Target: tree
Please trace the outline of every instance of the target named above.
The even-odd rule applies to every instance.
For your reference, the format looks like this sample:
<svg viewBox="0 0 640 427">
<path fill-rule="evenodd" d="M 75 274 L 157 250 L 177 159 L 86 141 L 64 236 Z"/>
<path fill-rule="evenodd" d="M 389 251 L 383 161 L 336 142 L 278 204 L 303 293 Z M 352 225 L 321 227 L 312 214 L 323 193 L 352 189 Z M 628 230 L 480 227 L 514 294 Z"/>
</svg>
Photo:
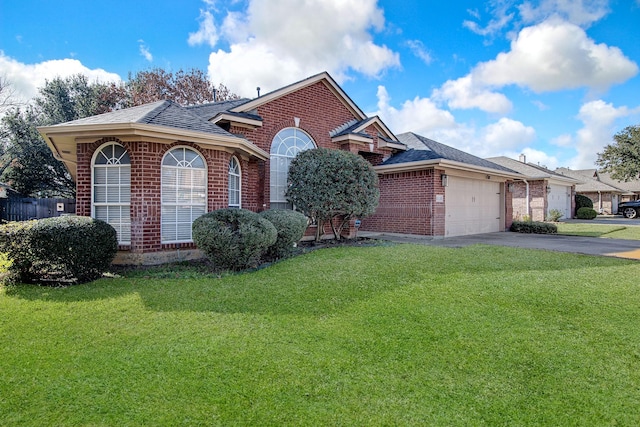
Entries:
<svg viewBox="0 0 640 427">
<path fill-rule="evenodd" d="M 118 108 L 121 99 L 116 98 L 117 91 L 111 89 L 115 86 L 95 82 L 90 84 L 87 77 L 81 74 L 77 74 L 66 78 L 57 77 L 50 81 L 46 81 L 44 86 L 40 90 L 34 101 L 42 117 L 43 124 L 50 125 L 61 123 L 111 111 Z"/>
<path fill-rule="evenodd" d="M 181 69 L 175 73 L 168 72 L 160 68 L 156 68 L 151 70 L 138 72 L 134 75 L 130 74 L 128 80 L 123 87 L 125 94 L 125 103 L 127 107 L 140 105 L 161 100 L 171 100 L 181 105 L 195 105 L 209 102 L 240 98 L 221 83 L 217 88 L 208 79 L 203 71 L 198 69 L 191 69 L 185 72 Z"/>
<path fill-rule="evenodd" d="M 320 148 L 301 152 L 291 163 L 288 176 L 290 186 L 287 192 L 287 198 L 296 208 L 317 221 L 318 229 L 316 240 L 320 240 L 323 224 L 329 222 L 335 237 L 339 241 L 343 229 L 351 219 L 365 217 L 374 213 L 379 201 L 378 177 L 372 166 L 361 156 L 342 150 Z"/>
<path fill-rule="evenodd" d="M 38 132 L 36 127 L 42 124 L 41 117 L 33 107 L 28 107 L 24 110 L 15 109 L 7 113 L 2 119 L 3 136 L 2 141 L 3 152 L 0 158 L 0 180 L 9 184 L 12 188 L 25 195 L 35 197 L 62 197 L 71 198 L 75 197 L 75 185 L 64 165 L 53 157 L 52 153 Z"/>
<path fill-rule="evenodd" d="M 602 171 L 610 173 L 612 178 L 622 181 L 628 181 L 640 178 L 640 125 L 636 125 L 627 127 L 614 136 L 615 142 L 606 146 L 603 152 L 598 154 L 598 158 L 596 164 L 602 168 Z"/>
</svg>

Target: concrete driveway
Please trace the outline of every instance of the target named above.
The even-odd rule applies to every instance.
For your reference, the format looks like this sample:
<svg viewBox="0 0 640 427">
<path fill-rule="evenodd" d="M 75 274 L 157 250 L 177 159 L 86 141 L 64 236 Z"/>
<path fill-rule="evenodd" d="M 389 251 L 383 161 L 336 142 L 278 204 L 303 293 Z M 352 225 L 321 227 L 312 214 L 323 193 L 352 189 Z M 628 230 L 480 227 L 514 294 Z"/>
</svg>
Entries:
<svg viewBox="0 0 640 427">
<path fill-rule="evenodd" d="M 557 251 L 593 255 L 610 256 L 640 260 L 640 240 L 629 240 L 573 236 L 528 234 L 508 232 L 500 232 L 444 238 L 434 238 L 426 236 L 406 235 L 400 234 L 360 232 L 358 236 L 392 241 L 402 243 L 412 243 L 448 247 L 462 247 L 477 244 L 482 244 Z"/>
</svg>

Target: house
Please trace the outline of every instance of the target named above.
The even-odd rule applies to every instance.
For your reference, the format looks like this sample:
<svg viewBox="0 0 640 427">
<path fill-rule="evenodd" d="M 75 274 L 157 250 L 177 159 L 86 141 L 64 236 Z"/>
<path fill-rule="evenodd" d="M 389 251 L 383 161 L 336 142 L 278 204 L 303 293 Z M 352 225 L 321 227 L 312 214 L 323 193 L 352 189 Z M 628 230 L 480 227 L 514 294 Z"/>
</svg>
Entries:
<svg viewBox="0 0 640 427">
<path fill-rule="evenodd" d="M 627 191 L 604 182 L 600 180 L 599 175 L 596 169 L 574 170 L 567 168 L 557 168 L 556 172 L 565 176 L 574 178 L 581 181 L 576 187 L 576 193 L 588 197 L 592 200 L 594 209 L 600 214 L 617 214 L 618 210 L 618 205 L 622 196 L 631 197 L 633 193 Z"/>
<path fill-rule="evenodd" d="M 554 209 L 562 212 L 564 218 L 572 218 L 575 208 L 575 186 L 581 181 L 551 171 L 544 167 L 526 162 L 526 156 L 521 155 L 518 161 L 504 156 L 488 158 L 487 160 L 520 173 L 523 177 L 513 182 L 510 189 L 512 194 L 513 216 L 514 220 L 521 220 L 528 218 L 534 221 L 543 221 L 547 219 L 550 210 Z"/>
<path fill-rule="evenodd" d="M 368 117 L 327 73 L 321 73 L 254 99 L 244 99 L 184 107 L 169 101 L 161 101 L 38 129 L 57 159 L 64 162 L 77 185 L 77 214 L 106 220 L 116 228 L 121 252 L 117 261 L 125 263 L 150 264 L 198 256 L 191 235 L 191 225 L 194 219 L 206 212 L 227 207 L 240 207 L 255 211 L 273 208 L 291 208 L 285 197 L 289 164 L 298 152 L 319 147 L 347 150 L 362 156 L 372 164 L 380 177 L 381 203 L 375 215 L 362 221 L 362 229 L 439 236 L 445 236 L 503 230 L 511 223 L 510 195 L 506 190 L 509 181 L 520 175 L 502 167 L 413 134 L 397 136 L 377 117 Z M 422 150 L 408 149 L 407 144 L 422 144 Z"/>
<path fill-rule="evenodd" d="M 622 192 L 620 196 L 620 202 L 636 200 L 640 197 L 640 179 L 638 179 L 627 181 L 620 181 L 612 178 L 610 174 L 602 172 L 596 171 L 595 174 L 598 180 L 610 186 L 620 189 Z"/>
</svg>

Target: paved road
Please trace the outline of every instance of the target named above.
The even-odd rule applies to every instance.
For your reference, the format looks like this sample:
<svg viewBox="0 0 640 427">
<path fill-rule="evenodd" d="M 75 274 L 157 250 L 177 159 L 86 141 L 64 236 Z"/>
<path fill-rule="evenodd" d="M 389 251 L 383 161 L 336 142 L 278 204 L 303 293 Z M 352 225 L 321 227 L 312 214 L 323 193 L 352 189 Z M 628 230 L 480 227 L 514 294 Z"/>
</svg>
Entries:
<svg viewBox="0 0 640 427">
<path fill-rule="evenodd" d="M 360 232 L 359 236 L 405 243 L 413 243 L 449 247 L 462 247 L 475 244 L 483 244 L 538 249 L 594 255 L 611 256 L 640 260 L 640 241 L 636 240 L 611 239 L 574 236 L 527 234 L 508 232 L 501 232 L 445 238 L 435 238 L 424 236 L 407 235 L 384 233 L 374 233 Z"/>
</svg>

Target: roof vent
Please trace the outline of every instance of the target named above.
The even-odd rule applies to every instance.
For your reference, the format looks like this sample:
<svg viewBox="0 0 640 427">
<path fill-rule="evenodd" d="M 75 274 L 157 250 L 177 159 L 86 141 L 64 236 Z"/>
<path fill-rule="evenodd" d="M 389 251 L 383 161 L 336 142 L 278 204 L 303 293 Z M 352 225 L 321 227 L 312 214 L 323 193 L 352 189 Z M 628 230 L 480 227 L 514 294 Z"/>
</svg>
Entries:
<svg viewBox="0 0 640 427">
<path fill-rule="evenodd" d="M 259 99 L 260 95 L 260 87 L 258 87 L 256 88 L 257 92 L 257 96 Z"/>
</svg>

